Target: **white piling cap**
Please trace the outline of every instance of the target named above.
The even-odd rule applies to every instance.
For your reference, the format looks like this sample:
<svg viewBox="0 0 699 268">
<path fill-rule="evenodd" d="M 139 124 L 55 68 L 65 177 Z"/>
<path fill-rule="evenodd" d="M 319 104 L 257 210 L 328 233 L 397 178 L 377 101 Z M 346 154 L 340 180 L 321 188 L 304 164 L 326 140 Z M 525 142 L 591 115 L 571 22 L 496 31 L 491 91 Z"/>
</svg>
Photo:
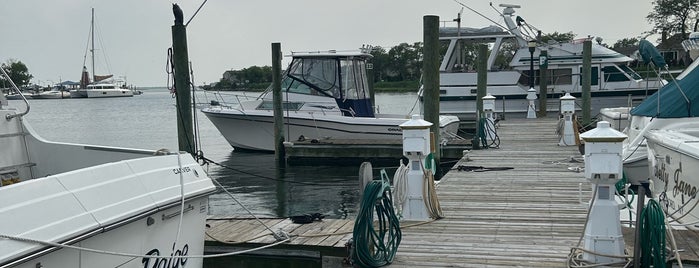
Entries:
<svg viewBox="0 0 699 268">
<path fill-rule="evenodd" d="M 577 99 L 575 97 L 570 95 L 571 94 L 567 92 L 565 95 L 559 98 L 561 100 L 573 100 Z"/>
<path fill-rule="evenodd" d="M 534 88 L 530 88 L 527 92 L 528 92 L 526 98 L 528 100 L 535 100 L 537 99 L 536 90 Z"/>
<path fill-rule="evenodd" d="M 610 123 L 606 121 L 597 122 L 596 128 L 583 133 L 580 136 L 584 141 L 589 142 L 620 142 L 627 138 L 627 135 L 612 128 Z"/>
<path fill-rule="evenodd" d="M 415 114 L 411 116 L 411 120 L 405 122 L 398 126 L 402 129 L 425 129 L 430 128 L 433 124 L 430 122 L 423 120 L 420 115 L 416 114 Z"/>
<path fill-rule="evenodd" d="M 489 93 L 486 93 L 488 94 L 481 99 L 485 100 L 495 100 L 496 98 Z"/>
</svg>

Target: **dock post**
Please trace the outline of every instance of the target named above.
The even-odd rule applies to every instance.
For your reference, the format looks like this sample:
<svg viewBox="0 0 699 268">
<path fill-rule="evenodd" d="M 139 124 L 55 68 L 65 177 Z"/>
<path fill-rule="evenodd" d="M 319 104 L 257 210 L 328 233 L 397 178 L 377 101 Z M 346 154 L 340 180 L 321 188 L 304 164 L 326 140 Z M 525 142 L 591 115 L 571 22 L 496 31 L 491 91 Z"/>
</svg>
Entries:
<svg viewBox="0 0 699 268">
<path fill-rule="evenodd" d="M 582 122 L 584 126 L 588 126 L 591 122 L 591 70 L 592 72 L 591 63 L 591 46 L 592 44 L 590 40 L 583 41 L 583 56 L 581 80 L 582 82 Z"/>
<path fill-rule="evenodd" d="M 483 102 L 483 108 L 485 116 L 484 121 L 485 119 L 484 128 L 484 135 L 486 139 L 487 143 L 491 143 L 496 140 L 495 121 L 495 97 L 488 93 L 485 97 L 482 98 Z M 488 144 L 486 144 L 485 148 L 488 148 Z"/>
<path fill-rule="evenodd" d="M 274 130 L 275 162 L 280 166 L 285 166 L 285 149 L 283 144 L 285 139 L 283 118 L 282 103 L 281 80 L 281 43 L 271 43 L 272 57 L 272 67 L 273 83 L 272 87 L 273 95 Z"/>
<path fill-rule="evenodd" d="M 434 158 L 437 165 L 437 174 L 441 174 L 439 166 L 441 155 L 441 143 L 439 119 L 440 110 L 439 103 L 439 87 L 440 83 L 439 78 L 439 52 L 440 48 L 439 37 L 439 16 L 433 15 L 425 15 L 423 18 L 423 37 L 424 41 L 423 54 L 423 75 L 424 109 L 424 120 L 432 123 L 431 130 L 434 134 L 434 143 L 435 147 L 434 154 Z"/>
<path fill-rule="evenodd" d="M 528 92 L 526 98 L 528 101 L 527 115 L 526 117 L 527 119 L 531 119 L 536 118 L 536 112 L 535 101 L 537 100 L 536 91 L 534 88 L 530 88 L 527 92 Z"/>
<path fill-rule="evenodd" d="M 176 92 L 177 115 L 178 145 L 179 151 L 185 151 L 195 155 L 196 150 L 195 146 L 193 126 L 193 120 L 191 99 L 189 66 L 187 42 L 186 31 L 186 27 L 183 23 L 181 11 L 175 18 L 175 24 L 171 27 L 172 35 L 172 59 L 174 67 L 174 85 Z M 176 4 L 173 8 L 180 10 Z"/>
<path fill-rule="evenodd" d="M 540 77 L 539 82 L 540 80 L 539 97 L 539 107 L 538 118 L 545 118 L 547 115 L 547 97 L 548 91 L 547 89 L 548 77 L 547 69 L 548 65 L 547 60 L 547 49 L 543 45 L 540 49 L 539 62 Z"/>
<path fill-rule="evenodd" d="M 408 158 L 407 189 L 407 201 L 403 203 L 402 213 L 405 220 L 415 220 L 420 221 L 429 219 L 425 201 L 426 196 L 422 196 L 425 191 L 425 174 L 432 171 L 425 171 L 429 155 L 431 150 L 430 131 L 430 127 L 436 125 L 432 123 L 421 119 L 419 115 L 412 115 L 412 119 L 400 125 L 403 132 L 403 155 Z M 437 162 L 428 164 L 431 168 L 435 168 Z"/>
<path fill-rule="evenodd" d="M 577 145 L 575 138 L 575 134 L 573 126 L 573 117 L 575 110 L 575 98 L 568 93 L 561 97 L 560 98 L 561 115 L 563 116 L 563 123 L 562 128 L 559 133 L 560 137 L 559 146 L 572 146 Z"/>
<path fill-rule="evenodd" d="M 476 117 L 477 120 L 476 125 L 476 135 L 472 144 L 477 144 L 480 139 L 486 136 L 485 125 L 483 121 L 486 120 L 484 113 L 484 102 L 483 98 L 486 96 L 487 88 L 487 69 L 488 49 L 487 45 L 483 44 L 479 44 L 478 48 L 477 75 L 477 80 Z"/>
<path fill-rule="evenodd" d="M 606 121 L 597 122 L 596 128 L 579 135 L 585 142 L 585 176 L 593 186 L 594 192 L 589 209 L 589 216 L 584 235 L 584 250 L 582 259 L 590 263 L 598 264 L 619 262 L 624 261 L 624 240 L 619 219 L 620 214 L 618 205 L 615 199 L 616 185 L 622 174 L 622 142 L 628 136 L 610 127 L 610 123 Z"/>
</svg>

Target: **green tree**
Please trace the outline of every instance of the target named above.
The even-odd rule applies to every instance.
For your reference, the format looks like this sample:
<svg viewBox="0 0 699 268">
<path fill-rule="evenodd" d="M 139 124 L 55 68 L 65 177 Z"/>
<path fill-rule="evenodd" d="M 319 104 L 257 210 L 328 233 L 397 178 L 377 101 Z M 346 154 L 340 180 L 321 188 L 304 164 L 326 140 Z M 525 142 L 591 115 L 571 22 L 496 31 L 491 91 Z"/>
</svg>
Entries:
<svg viewBox="0 0 699 268">
<path fill-rule="evenodd" d="M 546 43 L 550 40 L 553 40 L 559 42 L 568 42 L 572 41 L 575 37 L 576 36 L 575 34 L 571 32 L 563 33 L 554 32 L 552 33 L 542 35 L 541 42 Z"/>
<path fill-rule="evenodd" d="M 697 26 L 699 23 L 699 0 L 653 0 L 653 10 L 645 18 L 654 26 L 649 33 L 662 33 L 665 31 L 669 34 L 674 34 L 681 33 L 683 38 L 687 38 L 688 31 L 697 30 Z M 687 26 L 693 25 L 691 29 Z"/>
<path fill-rule="evenodd" d="M 614 43 L 612 47 L 614 49 L 616 49 L 624 47 L 638 46 L 640 40 L 636 38 L 623 38 Z"/>
<path fill-rule="evenodd" d="M 373 56 L 371 60 L 373 65 L 374 75 L 374 81 L 376 82 L 385 80 L 386 75 L 386 71 L 390 63 L 390 58 L 387 53 L 385 48 L 379 46 L 372 48 L 370 54 Z"/>
<path fill-rule="evenodd" d="M 20 88 L 27 86 L 33 77 L 28 71 L 28 69 L 26 65 L 20 61 L 13 59 L 9 59 L 6 63 L 1 66 L 3 67 L 8 74 L 10 78 L 16 85 Z M 10 86 L 9 83 L 6 83 L 4 76 L 0 77 L 4 84 L 8 87 Z"/>
</svg>

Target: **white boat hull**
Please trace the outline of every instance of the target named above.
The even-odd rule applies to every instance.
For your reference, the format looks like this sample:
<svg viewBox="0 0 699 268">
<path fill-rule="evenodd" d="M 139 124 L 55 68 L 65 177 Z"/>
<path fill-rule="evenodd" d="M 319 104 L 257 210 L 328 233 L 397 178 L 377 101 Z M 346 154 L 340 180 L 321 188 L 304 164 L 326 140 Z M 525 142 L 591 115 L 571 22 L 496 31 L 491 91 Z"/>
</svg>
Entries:
<svg viewBox="0 0 699 268">
<path fill-rule="evenodd" d="M 20 116 L 0 121 L 0 174 L 0 234 L 105 251 L 143 255 L 169 256 L 170 254 L 201 255 L 203 251 L 204 224 L 207 213 L 208 197 L 215 188 L 203 169 L 190 155 L 125 148 L 50 142 L 40 139 Z M 0 242 L 0 267 L 177 267 L 156 256 L 144 259 L 104 254 L 96 254 L 3 238 Z M 173 244 L 176 240 L 181 210 L 182 214 L 181 236 L 173 253 Z M 201 267 L 201 259 L 186 259 L 187 267 Z M 18 113 L 13 109 L 0 109 L 0 115 L 4 118 Z M 184 193 L 184 211 L 180 209 Z"/>
<path fill-rule="evenodd" d="M 652 131 L 646 134 L 648 144 L 653 197 L 658 199 L 667 209 L 666 213 L 678 223 L 692 229 L 699 230 L 699 209 L 697 205 L 697 188 L 699 184 L 699 177 L 695 176 L 699 173 L 699 128 L 679 129 Z"/>
<path fill-rule="evenodd" d="M 289 141 L 295 141 L 301 139 L 310 140 L 315 139 L 319 140 L 336 139 L 373 139 L 377 140 L 388 139 L 401 139 L 402 133 L 399 125 L 407 121 L 407 118 L 382 118 L 380 114 L 375 118 L 352 117 L 305 112 L 293 112 L 284 118 L 284 130 Z M 253 110 L 245 112 L 233 109 L 224 109 L 209 108 L 202 110 L 230 144 L 235 148 L 251 150 L 274 151 L 274 123 L 272 111 Z M 459 120 L 453 116 L 450 120 L 446 119 L 441 124 L 443 132 L 458 133 Z"/>
<path fill-rule="evenodd" d="M 102 98 L 123 97 L 132 97 L 134 92 L 128 89 L 96 89 L 94 90 L 87 90 L 87 97 L 90 98 Z"/>
</svg>

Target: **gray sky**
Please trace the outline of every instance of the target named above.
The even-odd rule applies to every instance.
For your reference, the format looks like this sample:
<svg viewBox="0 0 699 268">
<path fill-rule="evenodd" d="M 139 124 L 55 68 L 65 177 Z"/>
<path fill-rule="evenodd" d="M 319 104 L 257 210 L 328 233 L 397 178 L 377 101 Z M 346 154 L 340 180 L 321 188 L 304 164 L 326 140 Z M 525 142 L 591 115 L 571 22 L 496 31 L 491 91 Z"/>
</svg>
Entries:
<svg viewBox="0 0 699 268">
<path fill-rule="evenodd" d="M 271 43 L 280 42 L 285 55 L 292 51 L 332 50 L 349 50 L 359 48 L 365 43 L 389 48 L 403 42 L 412 43 L 422 40 L 422 19 L 424 15 L 438 15 L 442 21 L 451 21 L 462 7 L 452 0 L 285 0 L 209 0 L 187 28 L 189 52 L 189 58 L 193 66 L 196 85 L 218 81 L 225 70 L 245 68 L 254 65 L 271 65 Z M 174 22 L 170 3 L 178 3 L 183 9 L 186 22 L 204 0 L 171 1 L 157 0 L 67 0 L 57 1 L 35 0 L 0 0 L 2 40 L 0 44 L 0 62 L 14 59 L 24 62 L 34 76 L 33 83 L 44 85 L 64 80 L 79 81 L 87 44 L 90 24 L 90 9 L 94 6 L 97 28 L 97 60 L 97 74 L 105 74 L 111 71 L 116 77 L 125 76 L 130 84 L 138 86 L 164 86 L 168 80 L 165 72 L 167 48 L 171 46 L 171 26 Z M 571 31 L 581 38 L 589 35 L 602 37 L 605 43 L 612 44 L 618 39 L 637 36 L 651 28 L 644 18 L 651 10 L 651 0 L 588 0 L 584 1 L 510 0 L 503 2 L 493 2 L 494 7 L 501 3 L 519 4 L 523 7 L 515 13 L 545 33 Z M 486 1 L 462 0 L 465 4 L 498 22 L 503 22 Z M 493 24 L 465 9 L 461 25 L 472 27 L 484 27 Z M 103 54 L 107 56 L 109 69 L 105 63 Z M 283 60 L 284 69 L 288 60 Z"/>
</svg>

